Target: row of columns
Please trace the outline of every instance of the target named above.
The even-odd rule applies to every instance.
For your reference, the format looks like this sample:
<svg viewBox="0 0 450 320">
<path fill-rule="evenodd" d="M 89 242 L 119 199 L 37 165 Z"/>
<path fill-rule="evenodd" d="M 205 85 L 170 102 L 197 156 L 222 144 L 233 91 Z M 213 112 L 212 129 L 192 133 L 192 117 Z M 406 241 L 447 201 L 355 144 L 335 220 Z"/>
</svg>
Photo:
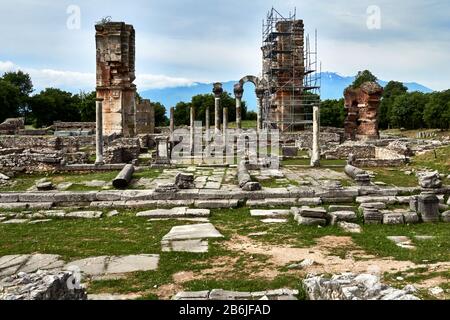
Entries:
<svg viewBox="0 0 450 320">
<path fill-rule="evenodd" d="M 311 166 L 316 167 L 320 165 L 320 109 L 318 105 L 313 107 L 313 138 L 311 160 Z M 223 92 L 222 83 L 215 83 L 214 86 L 213 92 L 215 96 L 215 119 L 214 126 L 216 133 L 220 131 L 220 98 Z M 242 129 L 242 99 L 244 90 L 240 84 L 234 86 L 234 92 L 236 100 L 236 121 L 237 129 Z M 262 111 L 264 95 L 264 88 L 257 87 L 256 92 L 258 104 L 257 115 L 257 127 L 258 133 L 262 128 Z M 194 130 L 195 116 L 195 110 L 193 106 L 191 106 L 190 113 L 190 146 L 192 153 L 194 149 L 194 142 L 195 134 Z M 228 107 L 223 107 L 223 122 L 222 126 L 224 138 L 226 137 L 228 126 Z M 210 118 L 209 107 L 207 107 L 206 110 L 205 120 L 207 139 L 209 141 Z M 173 106 L 170 110 L 170 132 L 173 133 L 174 129 L 174 110 Z M 103 145 L 102 138 L 97 137 L 97 145 L 101 142 L 101 148 Z M 97 159 L 103 159 L 99 155 L 100 151 L 98 146 L 97 156 Z M 101 113 L 97 110 L 97 119 L 101 118 Z M 97 136 L 99 135 L 99 129 L 97 129 Z M 98 100 L 97 104 L 102 104 Z"/>
</svg>

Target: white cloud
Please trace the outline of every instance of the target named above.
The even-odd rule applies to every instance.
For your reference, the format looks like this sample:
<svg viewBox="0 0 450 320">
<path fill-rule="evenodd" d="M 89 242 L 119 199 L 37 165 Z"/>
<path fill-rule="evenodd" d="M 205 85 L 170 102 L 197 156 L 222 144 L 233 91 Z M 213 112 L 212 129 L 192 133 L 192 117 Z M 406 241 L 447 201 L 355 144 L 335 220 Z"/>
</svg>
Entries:
<svg viewBox="0 0 450 320">
<path fill-rule="evenodd" d="M 0 72 L 4 72 L 13 71 L 15 68 L 14 64 L 12 62 L 8 61 L 0 61 Z"/>
<path fill-rule="evenodd" d="M 80 90 L 93 90 L 95 87 L 96 79 L 95 73 L 86 73 L 70 71 L 48 69 L 22 68 L 9 61 L 0 61 L 0 72 L 14 71 L 19 70 L 29 73 L 33 82 L 34 86 L 37 91 L 50 87 L 60 88 L 74 92 L 78 92 Z M 156 89 L 161 89 L 170 87 L 185 86 L 189 86 L 194 84 L 194 81 L 184 78 L 165 76 L 167 75 L 138 74 L 135 82 L 139 90 Z"/>
<path fill-rule="evenodd" d="M 137 74 L 135 82 L 139 90 L 155 89 L 159 89 L 175 87 L 184 86 L 188 86 L 195 85 L 193 81 L 185 78 L 181 78 L 171 77 L 163 75 L 141 74 Z"/>
</svg>

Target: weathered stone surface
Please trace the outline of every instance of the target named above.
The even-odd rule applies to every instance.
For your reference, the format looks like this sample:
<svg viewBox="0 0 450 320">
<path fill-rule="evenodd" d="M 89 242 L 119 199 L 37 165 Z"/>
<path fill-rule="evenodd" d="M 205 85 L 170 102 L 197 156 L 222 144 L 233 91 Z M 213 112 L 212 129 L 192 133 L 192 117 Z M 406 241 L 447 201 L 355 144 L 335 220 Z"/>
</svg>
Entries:
<svg viewBox="0 0 450 320">
<path fill-rule="evenodd" d="M 419 300 L 418 298 L 403 290 L 395 289 L 386 285 L 382 284 L 377 276 L 369 274 L 362 274 L 358 275 L 350 273 L 346 273 L 338 275 L 334 275 L 330 278 L 325 278 L 325 276 L 311 276 L 303 281 L 305 287 L 310 300 Z"/>
<path fill-rule="evenodd" d="M 50 270 L 59 269 L 65 264 L 60 258 L 60 256 L 56 255 L 34 254 L 32 255 L 14 255 L 4 256 L 0 258 L 0 277 L 4 276 L 8 276 L 20 272 L 25 272 L 32 273 L 38 270 Z"/>
<path fill-rule="evenodd" d="M 441 217 L 443 222 L 450 222 L 450 211 L 446 211 L 442 213 Z"/>
<path fill-rule="evenodd" d="M 46 191 L 53 190 L 54 188 L 54 184 L 53 186 L 52 182 L 41 182 L 36 185 L 37 190 L 40 191 Z"/>
<path fill-rule="evenodd" d="M 194 189 L 195 187 L 194 179 L 194 175 L 190 173 L 182 173 L 180 172 L 176 175 L 175 180 L 175 185 L 180 189 Z"/>
<path fill-rule="evenodd" d="M 355 212 L 353 211 L 336 211 L 331 213 L 330 212 L 331 220 L 331 224 L 334 225 L 339 222 L 341 221 L 348 222 L 354 222 L 357 220 L 357 216 Z"/>
<path fill-rule="evenodd" d="M 119 274 L 140 271 L 149 271 L 157 269 L 159 261 L 159 255 L 145 254 L 140 255 L 118 256 L 105 256 L 93 257 L 75 261 L 68 263 L 65 268 L 67 269 L 77 267 L 84 274 L 88 276 L 99 276 Z"/>
<path fill-rule="evenodd" d="M 423 223 L 424 222 L 435 222 L 439 221 L 439 200 L 437 196 L 431 193 L 426 192 L 421 194 L 418 198 L 418 211 L 421 215 Z"/>
<path fill-rule="evenodd" d="M 279 219 L 273 218 L 269 218 L 267 219 L 262 219 L 261 222 L 270 224 L 279 223 L 285 223 L 289 221 L 286 219 Z"/>
<path fill-rule="evenodd" d="M 196 200 L 194 204 L 197 208 L 215 209 L 224 208 L 236 208 L 238 205 L 239 201 L 234 199 L 228 200 L 217 200 L 211 199 L 213 200 Z"/>
<path fill-rule="evenodd" d="M 302 206 L 299 211 L 299 215 L 303 217 L 314 218 L 326 219 L 327 211 L 322 207 L 317 207 L 313 208 L 306 206 Z"/>
<path fill-rule="evenodd" d="M 415 247 L 412 242 L 410 238 L 406 236 L 389 236 L 386 238 L 392 241 L 398 246 L 402 248 L 411 250 L 415 249 Z"/>
<path fill-rule="evenodd" d="M 382 202 L 372 202 L 368 203 L 363 203 L 360 205 L 360 209 L 369 208 L 381 209 L 385 209 L 386 208 L 386 204 Z"/>
<path fill-rule="evenodd" d="M 393 225 L 396 224 L 404 224 L 404 218 L 403 214 L 399 213 L 392 213 L 388 214 L 384 214 L 383 217 L 383 224 Z"/>
<path fill-rule="evenodd" d="M 442 186 L 442 181 L 440 177 L 439 172 L 435 171 L 436 172 L 422 172 L 417 174 L 419 181 L 419 185 L 423 188 L 429 188 L 434 189 L 441 188 Z"/>
<path fill-rule="evenodd" d="M 356 210 L 354 206 L 350 206 L 336 205 L 330 205 L 328 209 L 329 214 L 330 213 L 338 211 L 351 211 L 355 212 L 355 210 Z"/>
<path fill-rule="evenodd" d="M 342 222 L 338 222 L 337 225 L 346 232 L 353 233 L 360 233 L 362 232 L 362 228 L 358 224 L 341 221 Z"/>
<path fill-rule="evenodd" d="M 247 191 L 258 191 L 262 189 L 262 187 L 260 183 L 258 182 L 247 182 L 242 188 L 242 190 Z"/>
<path fill-rule="evenodd" d="M 297 300 L 296 296 L 299 294 L 299 290 L 284 289 L 270 290 L 266 291 L 254 292 L 242 292 L 230 291 L 219 289 L 214 289 L 210 291 L 186 292 L 179 292 L 171 299 L 176 300 Z"/>
<path fill-rule="evenodd" d="M 140 294 L 117 294 L 101 293 L 99 294 L 89 294 L 88 296 L 88 300 L 99 301 L 117 301 L 132 300 L 136 300 L 142 297 Z"/>
<path fill-rule="evenodd" d="M 212 238 L 221 238 L 223 237 L 212 224 L 208 223 L 200 224 L 180 226 L 173 227 L 169 233 L 164 236 L 161 242 L 162 246 L 162 251 L 167 252 L 173 251 L 190 252 L 194 252 L 199 253 L 208 251 L 208 243 L 207 239 Z"/>
<path fill-rule="evenodd" d="M 419 223 L 420 221 L 418 214 L 415 212 L 408 212 L 403 214 L 404 220 L 406 224 L 412 224 Z"/>
<path fill-rule="evenodd" d="M 98 219 L 102 217 L 103 212 L 99 211 L 74 211 L 76 212 L 72 212 L 66 213 L 65 217 L 68 218 L 72 218 L 91 219 Z"/>
<path fill-rule="evenodd" d="M 26 223 L 30 221 L 29 219 L 9 219 L 11 220 L 7 220 L 3 222 L 1 223 L 3 224 L 22 224 Z"/>
<path fill-rule="evenodd" d="M 19 273 L 0 280 L 0 300 L 87 300 L 87 295 L 84 286 L 74 287 L 69 285 L 73 276 L 73 272 L 67 272 L 51 273 L 47 271 L 39 271 L 35 273 L 29 273 L 21 272 Z"/>
<path fill-rule="evenodd" d="M 381 223 L 383 218 L 383 214 L 377 209 L 371 208 L 365 208 L 363 212 L 364 219 L 364 223 L 367 224 L 379 224 Z"/>
<path fill-rule="evenodd" d="M 327 222 L 326 219 L 317 218 L 303 217 L 299 215 L 297 217 L 298 224 L 302 225 L 311 226 L 325 226 Z"/>
<path fill-rule="evenodd" d="M 292 213 L 291 212 L 290 210 L 283 210 L 279 209 L 279 210 L 274 209 L 272 210 L 250 210 L 250 212 L 251 216 L 256 217 L 272 218 L 288 216 Z"/>
</svg>

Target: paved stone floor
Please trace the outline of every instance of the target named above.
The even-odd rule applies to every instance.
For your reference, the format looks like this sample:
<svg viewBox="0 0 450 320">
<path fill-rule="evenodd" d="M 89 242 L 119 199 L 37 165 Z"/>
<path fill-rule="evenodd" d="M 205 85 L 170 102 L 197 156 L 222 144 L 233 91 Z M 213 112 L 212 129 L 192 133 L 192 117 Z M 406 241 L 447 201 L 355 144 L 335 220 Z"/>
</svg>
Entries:
<svg viewBox="0 0 450 320">
<path fill-rule="evenodd" d="M 43 254 L 27 254 L 23 255 L 11 255 L 0 257 L 0 277 L 12 275 L 21 272 L 32 273 L 41 270 L 59 271 L 63 269 L 70 270 L 77 270 L 77 267 L 85 276 L 104 276 L 134 272 L 139 271 L 145 271 L 156 270 L 159 262 L 159 255 L 151 255 L 147 254 L 112 257 L 108 256 L 93 257 L 67 263 L 63 261 L 59 255 Z"/>
<path fill-rule="evenodd" d="M 203 253 L 208 252 L 208 239 L 213 238 L 223 238 L 223 235 L 210 223 L 205 223 L 203 224 L 186 225 L 173 227 L 169 233 L 164 236 L 161 242 L 162 246 L 162 251 L 167 252 L 173 251 L 180 252 L 186 252 Z"/>
</svg>

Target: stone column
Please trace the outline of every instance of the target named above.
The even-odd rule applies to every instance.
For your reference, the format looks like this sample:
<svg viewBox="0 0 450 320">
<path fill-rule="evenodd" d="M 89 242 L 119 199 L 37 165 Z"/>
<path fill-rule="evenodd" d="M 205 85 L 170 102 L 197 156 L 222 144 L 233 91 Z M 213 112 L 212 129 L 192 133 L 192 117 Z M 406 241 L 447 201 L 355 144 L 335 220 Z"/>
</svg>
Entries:
<svg viewBox="0 0 450 320">
<path fill-rule="evenodd" d="M 244 90 L 240 84 L 236 84 L 234 87 L 234 91 L 236 102 L 236 127 L 238 130 L 242 129 L 242 112 L 241 108 L 242 102 L 241 102 L 243 95 Z"/>
<path fill-rule="evenodd" d="M 319 144 L 320 136 L 320 110 L 319 106 L 314 106 L 313 109 L 313 139 L 312 146 L 311 165 L 312 167 L 316 167 L 320 166 L 320 148 Z"/>
<path fill-rule="evenodd" d="M 190 151 L 191 155 L 194 155 L 195 131 L 195 109 L 193 105 L 191 105 L 190 112 Z"/>
<path fill-rule="evenodd" d="M 261 87 L 257 87 L 255 91 L 256 93 L 258 106 L 257 107 L 257 130 L 259 133 L 262 129 L 262 121 L 263 123 L 262 117 L 263 101 L 265 89 Z"/>
<path fill-rule="evenodd" d="M 210 113 L 209 106 L 206 106 L 205 115 L 205 125 L 206 137 L 206 141 L 209 141 L 210 139 L 209 131 L 210 127 Z"/>
<path fill-rule="evenodd" d="M 220 131 L 220 98 L 223 92 L 222 83 L 214 83 L 213 94 L 214 92 L 215 98 L 215 128 L 216 132 Z"/>
<path fill-rule="evenodd" d="M 95 164 L 98 165 L 102 165 L 104 164 L 103 155 L 103 98 L 98 98 L 100 99 L 96 99 L 96 159 Z"/>
<path fill-rule="evenodd" d="M 174 132 L 175 127 L 174 122 L 174 109 L 175 111 L 174 107 L 171 107 L 170 110 L 170 135 L 172 136 Z"/>
<path fill-rule="evenodd" d="M 223 129 L 223 135 L 224 143 L 226 143 L 227 132 L 228 128 L 228 109 L 229 108 L 225 107 L 223 109 L 223 126 L 222 131 Z"/>
</svg>

